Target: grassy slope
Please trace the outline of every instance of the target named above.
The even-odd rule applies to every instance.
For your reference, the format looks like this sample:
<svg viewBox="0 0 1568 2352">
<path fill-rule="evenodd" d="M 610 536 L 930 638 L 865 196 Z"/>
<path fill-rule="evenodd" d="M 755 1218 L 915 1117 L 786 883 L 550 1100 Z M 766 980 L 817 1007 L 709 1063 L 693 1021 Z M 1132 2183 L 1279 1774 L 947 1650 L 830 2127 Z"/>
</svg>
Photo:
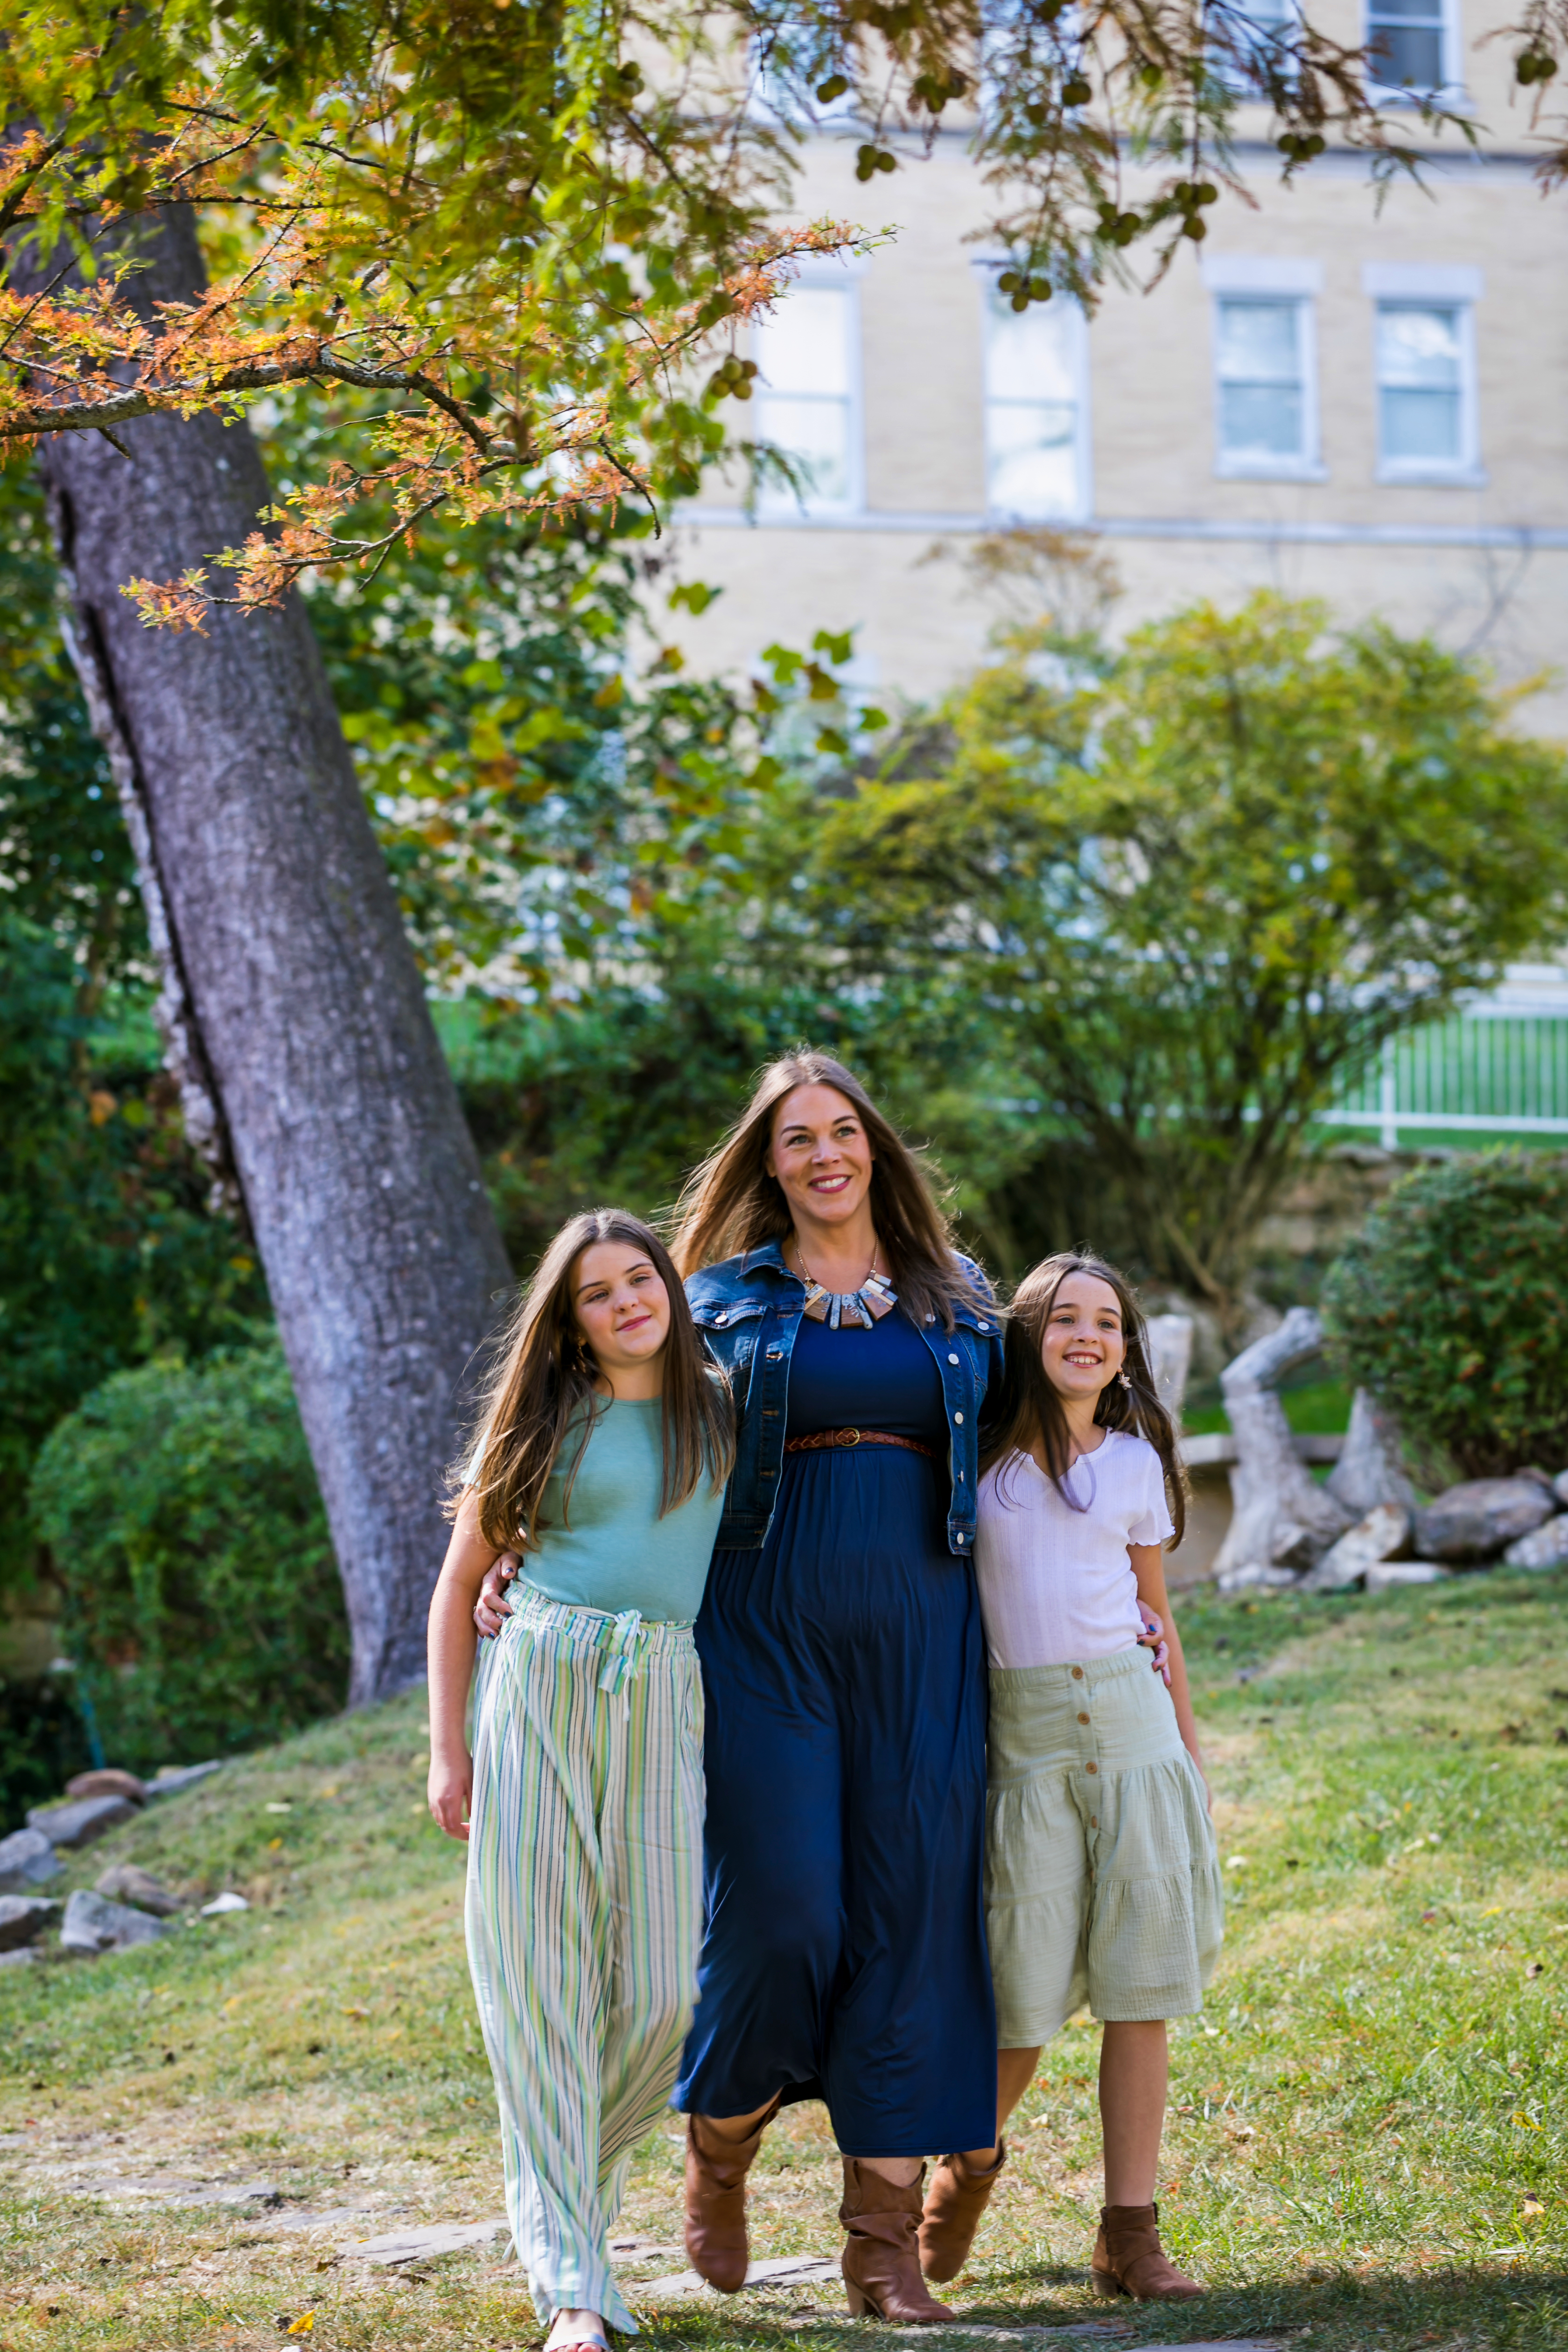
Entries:
<svg viewBox="0 0 1568 2352">
<path fill-rule="evenodd" d="M 1312 2347 L 1560 2347 L 1568 2336 L 1568 2201 L 1563 2193 L 1568 1807 L 1568 1664 L 1558 1660 L 1564 1579 L 1496 1577 L 1376 1600 L 1188 1601 L 1183 1613 L 1213 1759 L 1234 1907 L 1227 1954 L 1205 2017 L 1179 2029 L 1162 2200 L 1175 2249 L 1215 2290 L 1192 2308 L 1116 2307 L 1143 2340 L 1296 2327 Z M 457 2254 L 402 2278 L 335 2259 L 334 2244 L 419 2219 L 489 2217 L 500 2210 L 489 2086 L 473 2023 L 460 1944 L 461 1861 L 422 1817 L 420 1707 L 413 1698 L 297 1738 L 129 1828 L 72 1866 L 80 1884 L 121 1854 L 205 1889 L 242 1885 L 257 1907 L 126 1957 L 0 1972 L 5 2233 L 0 2258 L 0 2349 L 259 2345 L 309 2311 L 313 2344 L 436 2352 L 538 2341 L 515 2268 L 492 2255 Z M 967 2317 L 1080 2317 L 1097 2181 L 1092 2028 L 1061 2035 L 1021 2116 L 1010 2174 L 956 2300 Z M 771 2136 L 755 2178 L 758 2252 L 837 2252 L 837 2174 L 820 2109 L 801 2109 Z M 654 2342 L 772 2345 L 842 2331 L 841 2306 L 825 2289 L 806 2295 L 668 2305 Z M 280 2208 L 163 2207 L 65 2194 L 71 2182 L 159 2176 L 273 2187 Z M 641 2151 L 625 2224 L 669 2246 L 679 2238 L 679 2147 L 672 2123 Z M 360 2210 L 315 2233 L 284 2227 L 299 2206 Z"/>
</svg>

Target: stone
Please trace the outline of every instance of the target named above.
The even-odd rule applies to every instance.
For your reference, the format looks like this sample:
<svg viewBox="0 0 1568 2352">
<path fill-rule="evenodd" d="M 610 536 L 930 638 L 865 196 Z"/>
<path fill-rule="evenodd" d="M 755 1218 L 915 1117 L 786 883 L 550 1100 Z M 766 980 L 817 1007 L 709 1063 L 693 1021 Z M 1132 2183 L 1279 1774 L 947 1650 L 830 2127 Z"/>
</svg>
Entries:
<svg viewBox="0 0 1568 2352">
<path fill-rule="evenodd" d="M 1468 1481 L 1447 1490 L 1413 1515 L 1414 1538 L 1419 1556 L 1447 1562 L 1470 1562 L 1489 1559 L 1522 1536 L 1529 1534 L 1552 1515 L 1555 1502 L 1548 1484 L 1536 1477 L 1521 1474 L 1514 1476 Z"/>
<path fill-rule="evenodd" d="M 1229 1475 L 1234 1502 L 1233 1519 L 1214 1567 L 1220 1584 L 1231 1571 L 1256 1563 L 1282 1566 L 1281 1549 L 1298 1565 L 1311 1565 L 1352 1522 L 1354 1516 L 1312 1479 L 1297 1454 L 1275 1385 L 1288 1371 L 1321 1352 L 1321 1325 L 1311 1309 L 1292 1307 L 1277 1328 L 1244 1350 L 1221 1374 L 1221 1388 L 1237 1453 Z"/>
<path fill-rule="evenodd" d="M 118 1864 L 102 1872 L 95 1883 L 96 1891 L 113 1899 L 127 1902 L 155 1916 L 168 1917 L 180 1912 L 184 1906 L 183 1899 L 142 1868 L 131 1864 Z"/>
<path fill-rule="evenodd" d="M 44 1884 L 59 1874 L 62 1867 L 48 1838 L 39 1831 L 26 1827 L 0 1840 L 0 1893 L 23 1893 L 35 1885 Z"/>
<path fill-rule="evenodd" d="M 1551 1482 L 1553 1494 L 1564 1507 L 1568 1507 L 1568 1468 L 1555 1475 Z"/>
<path fill-rule="evenodd" d="M 1363 1590 L 1370 1594 L 1405 1586 L 1423 1585 L 1452 1580 L 1453 1571 L 1435 1562 L 1422 1560 L 1384 1561 L 1373 1562 L 1366 1570 Z"/>
<path fill-rule="evenodd" d="M 1409 1541 L 1410 1513 L 1397 1504 L 1378 1504 L 1326 1552 L 1302 1580 L 1301 1590 L 1318 1591 L 1342 1590 L 1360 1583 L 1370 1567 L 1392 1557 Z"/>
<path fill-rule="evenodd" d="M 54 1846 L 69 1849 L 87 1844 L 123 1822 L 136 1818 L 140 1809 L 122 1795 L 105 1795 L 50 1807 L 28 1809 L 27 1825 L 42 1832 Z"/>
<path fill-rule="evenodd" d="M 746 2288 L 755 2290 L 841 2281 L 841 2262 L 825 2257 L 798 2256 L 765 2259 L 749 2264 L 744 2284 Z M 707 2291 L 707 2283 L 695 2270 L 689 2270 L 638 2284 L 632 2292 L 650 2295 L 684 2295 Z"/>
<path fill-rule="evenodd" d="M 100 1768 L 79 1774 L 67 1783 L 66 1795 L 74 1800 L 112 1795 L 121 1796 L 139 1807 L 145 1802 L 144 1784 L 139 1777 L 118 1768 Z"/>
<path fill-rule="evenodd" d="M 1501 1564 L 1519 1570 L 1549 1570 L 1568 1565 L 1568 1512 L 1557 1514 L 1508 1546 L 1501 1557 Z"/>
<path fill-rule="evenodd" d="M 1150 1317 L 1147 1325 L 1151 1367 L 1156 1391 L 1177 1432 L 1181 1428 L 1185 1389 L 1190 1370 L 1194 1342 L 1194 1318 L 1189 1315 L 1167 1313 Z"/>
<path fill-rule="evenodd" d="M 1300 1580 L 1294 1570 L 1268 1562 L 1241 1562 L 1215 1579 L 1218 1591 L 1226 1594 L 1256 1589 L 1280 1590 L 1296 1587 Z"/>
<path fill-rule="evenodd" d="M 150 1802 L 178 1794 L 202 1781 L 223 1769 L 223 1759 L 214 1759 L 185 1767 L 163 1766 L 154 1778 L 144 1784 L 145 1800 Z"/>
<path fill-rule="evenodd" d="M 78 1889 L 68 1899 L 61 1933 L 61 1946 L 71 1952 L 96 1955 L 153 1942 L 175 1932 L 173 1925 L 91 1892 Z"/>
<path fill-rule="evenodd" d="M 401 2230 L 366 2240 L 340 2244 L 335 2250 L 342 2258 L 391 2267 L 484 2244 L 501 2233 L 510 2234 L 510 2224 L 505 2217 L 474 2223 L 439 2223 Z"/>
<path fill-rule="evenodd" d="M 1363 1516 L 1380 1505 L 1397 1505 L 1408 1512 L 1415 1508 L 1417 1496 L 1403 1467 L 1399 1427 L 1392 1413 L 1363 1388 L 1353 1394 L 1350 1424 L 1334 1469 L 1326 1483 L 1330 1494 L 1349 1510 Z"/>
<path fill-rule="evenodd" d="M 30 1945 L 0 1951 L 0 1969 L 26 1966 L 41 1958 L 42 1955 Z"/>
<path fill-rule="evenodd" d="M 59 1906 L 55 1899 L 30 1895 L 8 1895 L 0 1897 L 0 1951 L 30 1944 Z"/>
<path fill-rule="evenodd" d="M 218 1916 L 247 1911 L 250 1906 L 247 1898 L 233 1890 L 226 1890 L 200 1907 L 202 1916 Z"/>
</svg>

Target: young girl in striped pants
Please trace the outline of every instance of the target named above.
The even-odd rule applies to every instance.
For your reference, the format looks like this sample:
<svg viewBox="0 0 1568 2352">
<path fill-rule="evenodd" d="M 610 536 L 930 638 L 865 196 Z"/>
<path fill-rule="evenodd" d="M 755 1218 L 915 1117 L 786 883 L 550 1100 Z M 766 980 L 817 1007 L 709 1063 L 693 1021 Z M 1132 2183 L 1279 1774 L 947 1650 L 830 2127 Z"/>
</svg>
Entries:
<svg viewBox="0 0 1568 2352">
<path fill-rule="evenodd" d="M 605 2346 L 605 2326 L 637 2332 L 611 2272 L 607 2243 L 634 2147 L 667 2108 L 694 2004 L 701 1924 L 703 1701 L 691 1624 L 700 1603 L 734 1444 L 723 1378 L 706 1358 L 668 1256 L 650 1229 L 622 1212 L 596 1211 L 574 1219 L 555 1237 L 521 1305 L 487 1399 L 429 1622 L 430 1811 L 445 1832 L 469 1843 L 466 1927 L 476 1996 L 500 2107 L 510 2223 L 552 2352 Z M 509 1619 L 479 1664 L 471 1761 L 464 1726 L 476 1650 L 472 1607 L 485 1571 L 504 1550 L 522 1556 Z"/>
</svg>

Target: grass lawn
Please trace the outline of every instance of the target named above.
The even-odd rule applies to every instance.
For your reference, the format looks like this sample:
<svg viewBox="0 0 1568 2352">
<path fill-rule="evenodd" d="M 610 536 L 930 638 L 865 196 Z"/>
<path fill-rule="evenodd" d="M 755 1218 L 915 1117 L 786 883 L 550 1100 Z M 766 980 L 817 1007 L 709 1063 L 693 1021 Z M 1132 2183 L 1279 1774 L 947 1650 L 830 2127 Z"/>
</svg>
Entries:
<svg viewBox="0 0 1568 2352">
<path fill-rule="evenodd" d="M 1568 2345 L 1565 2056 L 1568 1954 L 1568 1660 L 1562 1657 L 1565 1578 L 1490 1576 L 1383 1598 L 1188 1599 L 1182 1611 L 1213 1768 L 1232 1909 L 1226 1954 L 1204 2017 L 1180 2025 L 1161 2200 L 1174 2252 L 1213 2288 L 1196 2305 L 1092 2305 L 1085 2279 L 1098 2195 L 1094 2028 L 1079 2021 L 1045 2054 L 987 2229 L 953 2297 L 969 2324 L 1110 2322 L 1128 2345 L 1258 2334 L 1332 2350 Z M 1 1969 L 0 2352 L 277 2345 L 436 2352 L 531 2346 L 542 2337 L 502 2242 L 389 2273 L 338 2252 L 353 2240 L 433 2220 L 480 2221 L 501 2211 L 490 2087 L 474 2023 L 460 1938 L 461 1859 L 424 1817 L 422 1706 L 414 1696 L 247 1759 L 81 1856 L 67 1885 L 128 1857 L 189 1886 L 241 1888 L 255 1906 L 121 1957 Z M 770 2135 L 754 2176 L 754 2252 L 837 2254 L 837 2171 L 820 2108 L 800 2108 Z M 847 2317 L 831 2282 L 791 2293 L 641 2301 L 651 2347 L 775 2346 L 887 2334 Z M 682 2269 L 675 2118 L 640 2150 L 623 2228 L 658 2250 L 626 2272 L 630 2286 Z"/>
</svg>

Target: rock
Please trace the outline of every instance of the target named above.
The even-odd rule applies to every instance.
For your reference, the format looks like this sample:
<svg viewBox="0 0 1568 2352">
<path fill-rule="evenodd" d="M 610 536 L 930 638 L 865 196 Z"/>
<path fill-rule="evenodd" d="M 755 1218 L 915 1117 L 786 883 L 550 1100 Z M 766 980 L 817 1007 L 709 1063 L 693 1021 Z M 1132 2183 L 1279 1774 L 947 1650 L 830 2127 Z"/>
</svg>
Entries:
<svg viewBox="0 0 1568 2352">
<path fill-rule="evenodd" d="M 1568 1468 L 1558 1474 L 1551 1482 L 1553 1494 L 1564 1507 L 1568 1507 Z"/>
<path fill-rule="evenodd" d="M 1235 1507 L 1231 1525 L 1214 1567 L 1222 1590 L 1230 1572 L 1253 1563 L 1282 1565 L 1281 1550 L 1302 1566 L 1313 1563 L 1352 1522 L 1352 1514 L 1310 1477 L 1299 1457 L 1274 1384 L 1292 1368 L 1320 1353 L 1322 1331 L 1317 1315 L 1305 1307 L 1293 1307 L 1276 1328 L 1242 1352 L 1221 1374 L 1222 1393 L 1237 1446 L 1237 1460 L 1229 1475 Z"/>
<path fill-rule="evenodd" d="M 25 1946 L 0 1952 L 0 1969 L 28 1965 L 40 1959 L 42 1956 L 34 1947 Z"/>
<path fill-rule="evenodd" d="M 1408 1541 L 1411 1515 L 1401 1506 L 1385 1503 L 1376 1506 L 1330 1549 L 1303 1580 L 1301 1590 L 1318 1591 L 1342 1590 L 1360 1583 L 1370 1567 L 1392 1557 Z"/>
<path fill-rule="evenodd" d="M 8 1895 L 0 1897 L 0 1952 L 30 1944 L 59 1906 L 55 1899 L 28 1895 Z"/>
<path fill-rule="evenodd" d="M 78 1889 L 68 1899 L 61 1933 L 62 1948 L 79 1953 L 95 1955 L 152 1942 L 176 1932 L 172 1924 L 91 1892 Z"/>
<path fill-rule="evenodd" d="M 757 2290 L 816 2284 L 841 2278 L 841 2263 L 827 2257 L 796 2256 L 753 2261 L 748 2267 L 743 2284 L 748 2290 Z M 640 2284 L 633 2291 L 642 2296 L 683 2296 L 708 2292 L 706 2281 L 695 2270 L 689 2270 Z"/>
<path fill-rule="evenodd" d="M 217 1916 L 247 1911 L 250 1906 L 247 1898 L 232 1890 L 226 1890 L 201 1907 L 201 1916 Z"/>
<path fill-rule="evenodd" d="M 145 1802 L 145 1785 L 137 1776 L 118 1768 L 101 1768 L 79 1774 L 68 1782 L 66 1791 L 67 1797 L 75 1800 L 113 1795 L 123 1797 L 139 1807 Z"/>
<path fill-rule="evenodd" d="M 487 2243 L 498 2235 L 510 2232 L 510 2223 L 504 2217 L 471 2224 L 440 2223 L 408 2228 L 374 2238 L 341 2244 L 335 2249 L 344 2259 L 363 2261 L 384 2266 L 394 2266 Z"/>
<path fill-rule="evenodd" d="M 1416 1495 L 1402 1466 L 1402 1453 L 1397 1423 L 1386 1408 L 1380 1406 L 1366 1389 L 1354 1391 L 1349 1428 L 1335 1467 L 1326 1484 L 1329 1492 L 1350 1511 L 1364 1515 L 1379 1505 L 1392 1504 L 1412 1512 L 1416 1505 Z"/>
<path fill-rule="evenodd" d="M 1548 1570 L 1568 1565 L 1568 1511 L 1556 1515 L 1508 1546 L 1500 1563 L 1517 1569 L 1531 1570 Z"/>
<path fill-rule="evenodd" d="M 163 1766 L 154 1778 L 144 1784 L 144 1796 L 149 1802 L 181 1793 L 223 1769 L 223 1759 L 214 1759 L 186 1767 Z"/>
<path fill-rule="evenodd" d="M 104 1871 L 95 1882 L 96 1891 L 110 1897 L 130 1903 L 137 1907 L 159 1916 L 172 1916 L 184 1908 L 183 1900 L 145 1870 L 130 1864 L 119 1864 Z"/>
<path fill-rule="evenodd" d="M 1268 1562 L 1243 1562 L 1226 1570 L 1215 1580 L 1219 1591 L 1227 1594 L 1252 1589 L 1279 1590 L 1296 1587 L 1299 1579 L 1293 1570 Z"/>
<path fill-rule="evenodd" d="M 36 1829 L 24 1828 L 0 1841 L 0 1893 L 20 1893 L 34 1885 L 43 1884 L 59 1874 L 62 1867 L 47 1837 Z"/>
<path fill-rule="evenodd" d="M 1176 1430 L 1181 1428 L 1184 1392 L 1188 1378 L 1194 1345 L 1194 1318 L 1188 1315 L 1168 1313 L 1150 1317 L 1147 1325 L 1151 1366 L 1156 1391 Z"/>
<path fill-rule="evenodd" d="M 121 1795 L 105 1795 L 52 1807 L 29 1809 L 27 1825 L 38 1831 L 56 1847 L 73 1848 L 87 1844 L 123 1822 L 137 1817 L 139 1808 Z"/>
<path fill-rule="evenodd" d="M 1435 1562 L 1421 1560 L 1389 1561 L 1383 1560 L 1369 1564 L 1364 1580 L 1364 1591 L 1370 1594 L 1404 1586 L 1424 1585 L 1442 1580 L 1451 1580 L 1453 1572 Z"/>
<path fill-rule="evenodd" d="M 1514 1476 L 1468 1481 L 1449 1489 L 1413 1515 L 1415 1545 L 1421 1557 L 1449 1562 L 1489 1560 L 1514 1540 L 1532 1531 L 1553 1514 L 1553 1497 L 1548 1486 L 1537 1478 L 1521 1474 Z"/>
</svg>

